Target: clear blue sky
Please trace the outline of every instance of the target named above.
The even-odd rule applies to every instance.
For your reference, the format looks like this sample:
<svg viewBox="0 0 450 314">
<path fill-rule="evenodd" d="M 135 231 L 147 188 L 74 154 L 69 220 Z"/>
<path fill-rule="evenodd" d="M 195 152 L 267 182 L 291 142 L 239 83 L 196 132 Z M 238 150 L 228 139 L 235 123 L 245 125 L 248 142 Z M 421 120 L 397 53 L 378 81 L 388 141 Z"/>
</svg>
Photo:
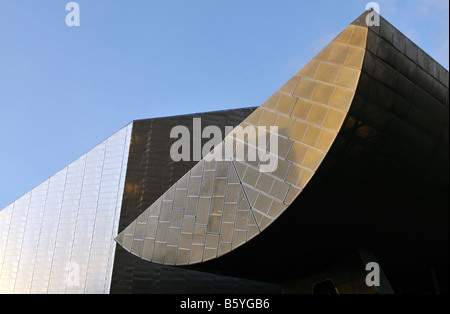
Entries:
<svg viewBox="0 0 450 314">
<path fill-rule="evenodd" d="M 120 129 L 133 120 L 181 114 L 260 105 L 342 30 L 363 12 L 368 1 L 232 0 L 79 0 L 81 23 L 80 27 L 67 28 L 65 7 L 68 0 L 0 0 L 0 209 L 5 207 Z M 382 15 L 448 69 L 449 64 L 449 15 L 448 0 L 379 0 Z"/>
</svg>

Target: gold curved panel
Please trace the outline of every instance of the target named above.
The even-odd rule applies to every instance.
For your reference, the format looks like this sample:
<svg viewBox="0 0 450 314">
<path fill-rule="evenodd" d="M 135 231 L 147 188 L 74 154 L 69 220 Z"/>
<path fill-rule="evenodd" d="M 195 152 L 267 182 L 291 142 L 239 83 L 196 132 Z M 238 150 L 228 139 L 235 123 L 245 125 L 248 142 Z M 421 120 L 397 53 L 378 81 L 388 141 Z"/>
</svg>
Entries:
<svg viewBox="0 0 450 314">
<path fill-rule="evenodd" d="M 364 56 L 368 28 L 350 25 L 282 87 L 228 135 L 218 147 L 195 166 L 130 225 L 117 236 L 116 241 L 133 254 L 148 261 L 170 265 L 185 265 L 198 263 L 219 257 L 247 242 L 266 228 L 299 196 L 319 167 L 334 141 L 350 108 L 359 79 Z M 265 127 L 267 143 L 262 149 L 254 146 L 258 139 L 256 134 L 248 134 L 244 137 L 238 137 L 238 131 L 248 127 L 255 129 Z M 249 158 L 251 149 L 261 152 L 261 156 L 269 156 L 277 161 L 273 171 L 261 170 L 265 160 Z M 207 161 L 219 150 L 225 155 L 224 161 Z M 274 142 L 277 146 L 275 152 L 270 149 Z M 270 130 L 275 126 L 277 130 Z"/>
</svg>

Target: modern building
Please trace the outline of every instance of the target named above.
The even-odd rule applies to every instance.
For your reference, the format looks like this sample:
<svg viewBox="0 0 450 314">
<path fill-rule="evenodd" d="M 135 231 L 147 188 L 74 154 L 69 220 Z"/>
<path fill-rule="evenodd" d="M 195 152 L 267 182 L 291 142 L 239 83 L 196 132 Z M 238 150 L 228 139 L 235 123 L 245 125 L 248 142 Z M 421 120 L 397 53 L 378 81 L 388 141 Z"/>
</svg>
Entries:
<svg viewBox="0 0 450 314">
<path fill-rule="evenodd" d="M 383 18 L 372 24 L 374 11 L 367 11 L 350 25 L 260 107 L 256 107 L 135 121 L 0 212 L 0 293 L 334 293 L 448 293 L 449 214 L 448 209 L 449 167 L 449 74 L 446 70 Z M 181 126 L 191 134 L 196 132 L 195 118 L 201 118 L 202 127 L 217 126 L 225 136 L 213 152 L 196 162 L 194 149 L 190 153 L 191 161 L 174 161 L 171 155 L 176 138 L 170 136 L 174 127 Z M 261 170 L 266 161 L 249 158 L 256 137 L 251 134 L 241 140 L 234 138 L 237 128 L 227 135 L 227 126 L 266 127 L 267 144 L 262 150 L 276 160 L 276 167 L 269 171 Z M 366 280 L 374 264 L 382 267 L 379 273 L 380 285 L 367 285 Z M 192 148 L 207 144 L 208 138 L 191 138 Z M 217 160 L 208 158 L 220 148 L 227 159 Z M 244 158 L 237 156 L 237 146 L 243 148 Z M 268 150 L 277 143 L 277 151 Z"/>
</svg>

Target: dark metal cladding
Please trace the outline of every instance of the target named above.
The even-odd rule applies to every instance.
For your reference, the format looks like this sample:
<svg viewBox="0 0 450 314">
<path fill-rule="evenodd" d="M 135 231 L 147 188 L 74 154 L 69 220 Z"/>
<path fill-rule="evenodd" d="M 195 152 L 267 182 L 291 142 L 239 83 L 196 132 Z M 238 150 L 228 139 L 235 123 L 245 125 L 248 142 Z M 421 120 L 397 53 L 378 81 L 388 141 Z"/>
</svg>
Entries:
<svg viewBox="0 0 450 314">
<path fill-rule="evenodd" d="M 171 146 L 177 139 L 170 138 L 170 132 L 173 127 L 180 125 L 186 126 L 193 136 L 193 118 L 201 118 L 202 128 L 211 125 L 218 126 L 224 135 L 225 126 L 236 126 L 257 108 L 239 109 L 187 115 L 171 117 L 134 121 L 131 142 L 121 214 L 119 226 L 119 230 L 123 230 L 128 225 L 197 163 L 194 161 L 173 162 L 169 152 Z M 118 245 L 116 249 L 111 287 L 111 293 L 115 294 L 120 293 L 281 293 L 281 286 L 238 278 L 227 277 L 221 275 L 150 263 L 131 254 Z M 203 144 L 209 139 L 201 139 Z"/>
<path fill-rule="evenodd" d="M 385 20 L 381 19 L 381 27 L 369 27 L 367 49 L 358 88 L 345 123 L 325 160 L 300 196 L 278 220 L 249 243 L 217 260 L 197 266 L 205 268 L 227 270 L 234 275 L 258 278 L 280 283 L 304 278 L 321 272 L 359 249 L 364 249 L 373 252 L 380 262 L 395 292 L 435 293 L 429 270 L 436 272 L 441 291 L 448 291 L 449 237 L 449 163 L 449 108 L 448 71 L 441 66 Z M 360 26 L 363 16 L 355 22 Z"/>
</svg>

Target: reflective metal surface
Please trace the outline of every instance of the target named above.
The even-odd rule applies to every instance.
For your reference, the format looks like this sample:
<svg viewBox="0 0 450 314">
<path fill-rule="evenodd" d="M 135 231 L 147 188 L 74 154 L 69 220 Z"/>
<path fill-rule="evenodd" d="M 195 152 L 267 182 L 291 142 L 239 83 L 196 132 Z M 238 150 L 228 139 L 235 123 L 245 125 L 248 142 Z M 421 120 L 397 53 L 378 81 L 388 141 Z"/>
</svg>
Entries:
<svg viewBox="0 0 450 314">
<path fill-rule="evenodd" d="M 130 124 L 90 151 L 0 212 L 0 293 L 109 293 L 115 245 L 112 240 L 117 234 L 120 211 L 124 186 L 132 124 Z"/>
<path fill-rule="evenodd" d="M 350 25 L 334 40 L 276 93 L 238 126 L 245 128 L 249 126 L 255 128 L 276 126 L 281 133 L 269 133 L 268 138 L 276 137 L 277 147 L 276 155 L 278 168 L 271 172 L 262 172 L 260 160 L 249 160 L 250 143 L 243 138 L 236 138 L 236 129 L 229 134 L 218 148 L 225 151 L 231 161 L 208 161 L 208 155 L 195 166 L 120 234 L 115 240 L 133 254 L 149 261 L 169 265 L 188 265 L 207 261 L 222 256 L 250 240 L 271 224 L 297 197 L 306 186 L 328 152 L 342 124 L 351 104 L 359 78 L 366 44 L 367 28 Z M 238 159 L 236 146 L 243 147 L 244 154 Z M 181 231 L 182 221 L 188 221 L 190 228 Z"/>
</svg>

